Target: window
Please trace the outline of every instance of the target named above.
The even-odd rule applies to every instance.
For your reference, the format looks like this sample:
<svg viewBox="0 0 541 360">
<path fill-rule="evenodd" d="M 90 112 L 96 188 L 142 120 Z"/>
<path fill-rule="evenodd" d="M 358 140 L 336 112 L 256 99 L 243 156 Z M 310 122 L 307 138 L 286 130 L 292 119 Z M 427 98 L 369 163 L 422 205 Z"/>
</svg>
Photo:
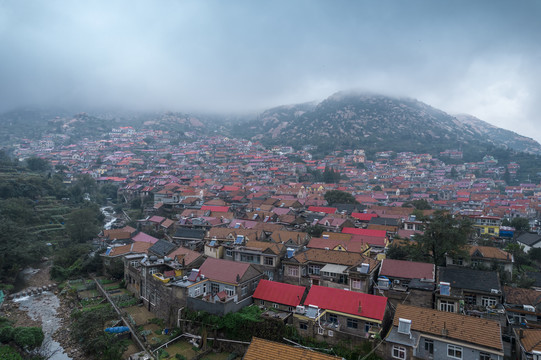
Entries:
<svg viewBox="0 0 541 360">
<path fill-rule="evenodd" d="M 279 307 L 279 305 L 275 303 L 274 302 L 273 307 L 276 309 L 280 308 Z"/>
<path fill-rule="evenodd" d="M 455 312 L 455 303 L 451 301 L 444 300 L 440 300 L 440 304 L 439 309 L 441 311 L 451 312 Z"/>
<path fill-rule="evenodd" d="M 294 312 L 295 308 L 290 306 L 289 308 L 288 306 L 288 311 L 290 312 Z"/>
<path fill-rule="evenodd" d="M 465 294 L 464 296 L 464 300 L 466 304 L 471 305 L 476 305 L 476 296 L 471 294 Z"/>
<path fill-rule="evenodd" d="M 324 333 L 324 329 L 320 327 L 318 329 L 318 333 L 319 335 L 323 335 Z"/>
<path fill-rule="evenodd" d="M 152 275 L 158 272 L 158 269 L 156 268 L 150 268 L 149 270 L 149 274 Z"/>
<path fill-rule="evenodd" d="M 462 359 L 462 347 L 457 346 L 453 345 L 447 345 L 447 348 L 448 356 L 452 358 L 458 359 Z"/>
<path fill-rule="evenodd" d="M 259 264 L 260 262 L 259 256 L 258 255 L 246 254 L 241 254 L 240 259 L 240 261 L 244 262 L 255 263 Z"/>
<path fill-rule="evenodd" d="M 429 354 L 433 354 L 434 352 L 434 341 L 431 339 L 425 339 L 424 342 L 425 343 L 424 346 L 425 351 L 429 353 Z"/>
<path fill-rule="evenodd" d="M 270 266 L 274 266 L 274 258 L 272 257 L 264 257 L 264 264 Z"/>
<path fill-rule="evenodd" d="M 491 357 L 489 353 L 481 352 L 480 354 L 480 358 L 478 359 L 483 360 L 491 360 Z"/>
<path fill-rule="evenodd" d="M 226 252 L 226 256 L 228 257 L 232 257 L 232 251 L 231 249 L 227 249 Z"/>
<path fill-rule="evenodd" d="M 302 330 L 307 330 L 308 328 L 307 323 L 301 323 L 303 322 L 299 323 L 299 329 Z"/>
<path fill-rule="evenodd" d="M 358 323 L 356 319 L 347 318 L 347 326 L 348 328 L 357 329 L 358 327 Z"/>
<path fill-rule="evenodd" d="M 227 287 L 224 289 L 227 295 L 230 296 L 234 296 L 234 288 L 230 287 Z"/>
<path fill-rule="evenodd" d="M 495 229 L 493 228 L 489 228 L 488 231 L 489 234 L 494 234 L 495 233 Z"/>
<path fill-rule="evenodd" d="M 332 330 L 328 330 L 328 335 L 329 337 L 333 337 L 334 333 Z"/>
<path fill-rule="evenodd" d="M 140 260 L 131 260 L 129 263 L 130 266 L 137 268 L 140 266 Z"/>
<path fill-rule="evenodd" d="M 265 301 L 264 300 L 260 300 L 260 305 L 264 305 L 265 303 Z"/>
<path fill-rule="evenodd" d="M 322 268 L 318 265 L 309 265 L 308 268 L 308 273 L 314 275 L 320 275 L 320 270 Z"/>
<path fill-rule="evenodd" d="M 248 290 L 248 286 L 247 285 L 243 285 L 245 286 L 242 286 L 242 296 L 245 296 L 247 294 Z"/>
<path fill-rule="evenodd" d="M 458 259 L 453 259 L 452 263 L 455 265 L 462 266 L 463 264 L 463 258 L 456 258 Z"/>
<path fill-rule="evenodd" d="M 288 266 L 287 269 L 287 275 L 290 276 L 294 276 L 298 277 L 299 275 L 299 271 L 298 267 L 294 266 Z"/>
<path fill-rule="evenodd" d="M 211 290 L 212 294 L 215 294 L 219 292 L 219 285 L 214 283 L 211 286 Z"/>
<path fill-rule="evenodd" d="M 407 226 L 407 230 L 414 230 L 414 224 L 410 223 L 408 223 Z"/>
<path fill-rule="evenodd" d="M 495 306 L 497 302 L 497 300 L 495 298 L 486 296 L 483 296 L 482 299 L 482 306 Z"/>
<path fill-rule="evenodd" d="M 369 323 L 365 323 L 365 333 L 369 333 L 372 329 L 373 324 Z"/>
<path fill-rule="evenodd" d="M 392 351 L 392 358 L 399 359 L 406 359 L 406 348 L 400 346 L 394 345 L 393 344 Z"/>
<path fill-rule="evenodd" d="M 330 313 L 328 317 L 328 321 L 335 324 L 339 322 L 338 321 L 337 316 L 338 315 Z"/>
<path fill-rule="evenodd" d="M 351 287 L 354 289 L 361 289 L 361 280 L 357 280 L 351 279 Z"/>
</svg>

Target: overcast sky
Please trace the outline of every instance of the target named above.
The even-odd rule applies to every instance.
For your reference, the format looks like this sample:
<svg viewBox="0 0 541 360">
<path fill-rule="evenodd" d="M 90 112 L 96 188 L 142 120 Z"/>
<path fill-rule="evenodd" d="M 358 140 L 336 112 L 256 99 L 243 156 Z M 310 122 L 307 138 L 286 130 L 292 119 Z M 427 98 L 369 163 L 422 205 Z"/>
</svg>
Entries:
<svg viewBox="0 0 541 360">
<path fill-rule="evenodd" d="M 338 1 L 299 0 L 145 1 L 0 0 L 0 111 L 20 106 L 37 105 L 86 108 L 113 107 L 146 110 L 168 110 L 218 112 L 244 112 L 257 111 L 278 105 L 325 99 L 336 91 L 356 89 L 415 98 L 450 113 L 469 113 L 495 125 L 541 140 L 541 0 L 508 1 L 486 0 L 462 1 L 408 0 Z"/>
</svg>

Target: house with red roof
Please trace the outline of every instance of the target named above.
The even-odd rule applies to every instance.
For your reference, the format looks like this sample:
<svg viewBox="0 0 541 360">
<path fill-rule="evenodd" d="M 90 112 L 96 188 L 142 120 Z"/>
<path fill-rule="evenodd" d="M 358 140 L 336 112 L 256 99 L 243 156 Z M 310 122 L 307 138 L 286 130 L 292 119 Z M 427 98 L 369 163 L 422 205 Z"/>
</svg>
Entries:
<svg viewBox="0 0 541 360">
<path fill-rule="evenodd" d="M 310 289 L 302 307 L 297 309 L 292 321 L 301 336 L 314 338 L 319 341 L 324 341 L 328 343 L 337 343 L 341 341 L 353 340 L 357 341 L 361 338 L 371 338 L 382 331 L 383 325 L 390 315 L 388 307 L 388 301 L 386 297 L 314 285 Z"/>
<path fill-rule="evenodd" d="M 307 211 L 311 212 L 329 214 L 334 214 L 337 212 L 337 208 L 336 207 L 332 207 L 314 206 L 309 206 L 307 210 Z"/>
<path fill-rule="evenodd" d="M 436 269 L 435 264 L 391 259 L 382 260 L 376 287 L 374 289 L 374 293 L 383 295 L 389 297 L 389 302 L 395 306 L 399 303 L 410 304 L 417 306 L 432 308 L 433 304 L 433 293 L 436 285 Z"/>
<path fill-rule="evenodd" d="M 132 238 L 133 241 L 144 242 L 151 243 L 153 244 L 157 242 L 158 240 L 158 239 L 143 232 L 139 232 L 134 236 Z"/>
<path fill-rule="evenodd" d="M 252 303 L 252 296 L 264 274 L 252 264 L 212 258 L 211 257 L 206 259 L 199 269 L 198 273 L 203 290 L 198 296 L 190 296 L 187 300 L 187 308 L 197 311 L 205 311 L 213 314 L 222 316 L 230 312 L 235 312 Z"/>
<path fill-rule="evenodd" d="M 257 288 L 253 295 L 254 303 L 268 308 L 272 308 L 284 311 L 291 312 L 291 313 L 295 311 L 296 307 L 300 305 L 305 295 L 306 289 L 305 287 L 278 282 L 262 279 L 259 283 Z"/>
</svg>

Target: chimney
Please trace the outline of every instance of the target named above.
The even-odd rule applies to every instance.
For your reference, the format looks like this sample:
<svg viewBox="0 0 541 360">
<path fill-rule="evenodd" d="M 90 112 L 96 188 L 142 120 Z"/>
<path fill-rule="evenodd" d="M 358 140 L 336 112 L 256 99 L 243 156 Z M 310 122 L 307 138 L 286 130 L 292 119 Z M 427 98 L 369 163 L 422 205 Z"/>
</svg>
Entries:
<svg viewBox="0 0 541 360">
<path fill-rule="evenodd" d="M 523 329 L 519 329 L 519 339 L 523 339 L 524 338 Z"/>
<path fill-rule="evenodd" d="M 444 321 L 444 325 L 442 330 L 441 333 L 442 336 L 445 337 L 448 335 L 448 330 L 446 328 L 446 324 Z"/>
<path fill-rule="evenodd" d="M 358 309 L 358 313 L 361 313 L 362 311 L 361 303 L 359 300 Z"/>
</svg>

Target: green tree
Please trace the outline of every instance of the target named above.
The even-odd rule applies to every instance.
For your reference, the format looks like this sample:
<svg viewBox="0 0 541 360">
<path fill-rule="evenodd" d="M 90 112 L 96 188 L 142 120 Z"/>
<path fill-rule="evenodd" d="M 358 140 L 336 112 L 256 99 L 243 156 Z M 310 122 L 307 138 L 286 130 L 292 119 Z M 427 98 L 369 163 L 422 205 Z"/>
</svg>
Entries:
<svg viewBox="0 0 541 360">
<path fill-rule="evenodd" d="M 391 244 L 388 248 L 386 253 L 386 257 L 390 259 L 403 260 L 409 260 L 410 258 L 410 253 L 408 250 L 409 245 L 399 246 L 395 244 Z"/>
<path fill-rule="evenodd" d="M 467 256 L 464 250 L 469 235 L 472 231 L 472 223 L 467 219 L 459 219 L 455 218 L 449 214 L 438 211 L 429 222 L 425 221 L 425 230 L 423 234 L 414 236 L 420 251 L 433 263 L 438 266 L 445 266 L 445 257 L 447 254 L 454 257 L 463 256 Z"/>
<path fill-rule="evenodd" d="M 97 186 L 96 182 L 94 178 L 88 174 L 80 174 L 77 179 L 76 184 L 80 186 L 83 193 L 93 194 L 96 190 Z"/>
<path fill-rule="evenodd" d="M 306 231 L 310 236 L 315 237 L 320 237 L 325 230 L 326 229 L 322 226 L 318 224 L 317 224 L 313 226 L 308 226 L 306 229 Z"/>
<path fill-rule="evenodd" d="M 72 239 L 77 242 L 84 242 L 90 240 L 98 234 L 99 230 L 99 224 L 98 220 L 99 210 L 97 214 L 96 209 L 89 207 L 75 210 L 68 215 L 66 221 L 66 230 Z"/>
<path fill-rule="evenodd" d="M 530 230 L 530 226 L 529 221 L 527 218 L 521 217 L 516 217 L 511 220 L 511 221 L 510 225 L 515 228 L 516 232 L 526 232 Z"/>
<path fill-rule="evenodd" d="M 457 179 L 458 177 L 458 173 L 454 166 L 451 168 L 450 177 L 453 179 Z"/>
<path fill-rule="evenodd" d="M 372 191 L 382 191 L 382 187 L 379 185 L 375 185 L 372 189 Z"/>
<path fill-rule="evenodd" d="M 29 170 L 41 172 L 49 170 L 51 167 L 50 163 L 45 159 L 44 159 L 37 157 L 30 157 L 25 160 L 27 166 Z"/>
<path fill-rule="evenodd" d="M 408 201 L 402 204 L 402 207 L 413 207 L 417 210 L 428 210 L 432 209 L 431 205 L 429 204 L 427 200 L 423 199 L 416 199 L 418 200 Z"/>
<path fill-rule="evenodd" d="M 541 262 L 541 248 L 531 248 L 528 253 L 528 256 L 532 261 Z"/>
<path fill-rule="evenodd" d="M 328 184 L 335 183 L 340 181 L 340 176 L 339 172 L 337 172 L 331 167 L 326 166 L 323 173 L 323 182 Z"/>
<path fill-rule="evenodd" d="M 516 268 L 520 271 L 522 271 L 523 266 L 529 265 L 530 264 L 530 260 L 527 255 L 524 251 L 524 246 L 517 243 L 508 243 L 504 250 L 512 254 Z"/>
<path fill-rule="evenodd" d="M 325 193 L 324 197 L 328 204 L 358 204 L 358 202 L 356 201 L 354 196 L 350 193 L 344 191 L 336 190 L 330 190 Z"/>
</svg>

